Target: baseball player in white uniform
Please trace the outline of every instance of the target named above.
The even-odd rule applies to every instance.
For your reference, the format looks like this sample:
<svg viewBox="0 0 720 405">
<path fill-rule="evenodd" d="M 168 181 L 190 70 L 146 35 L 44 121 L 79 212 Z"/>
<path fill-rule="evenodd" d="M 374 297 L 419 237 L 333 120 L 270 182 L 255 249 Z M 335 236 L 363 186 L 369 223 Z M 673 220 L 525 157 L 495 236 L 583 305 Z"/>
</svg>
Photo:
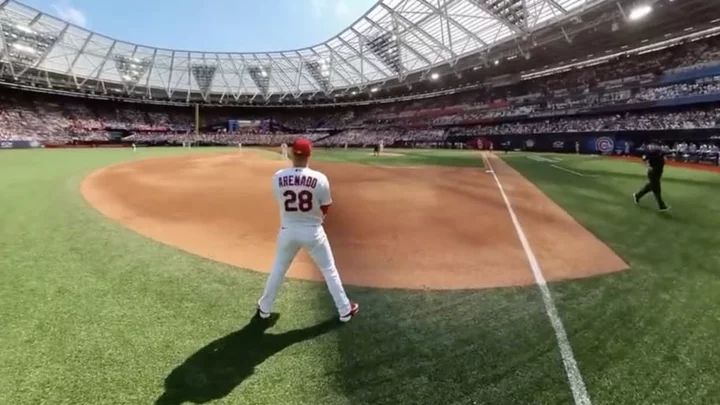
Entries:
<svg viewBox="0 0 720 405">
<path fill-rule="evenodd" d="M 281 154 L 283 157 L 283 158 L 287 159 L 289 158 L 288 153 L 288 145 L 284 143 L 282 143 L 281 146 Z"/>
<path fill-rule="evenodd" d="M 290 265 L 301 248 L 305 249 L 322 273 L 335 304 L 341 322 L 349 322 L 359 309 L 359 304 L 349 301 L 337 270 L 331 248 L 322 224 L 332 202 L 329 181 L 325 175 L 308 167 L 312 147 L 311 141 L 305 138 L 298 138 L 291 147 L 292 167 L 280 170 L 274 174 L 272 181 L 275 198 L 279 206 L 281 219 L 281 228 L 278 235 L 275 260 L 263 293 L 258 303 L 257 314 L 260 318 L 266 319 L 270 317 L 274 302 Z"/>
</svg>

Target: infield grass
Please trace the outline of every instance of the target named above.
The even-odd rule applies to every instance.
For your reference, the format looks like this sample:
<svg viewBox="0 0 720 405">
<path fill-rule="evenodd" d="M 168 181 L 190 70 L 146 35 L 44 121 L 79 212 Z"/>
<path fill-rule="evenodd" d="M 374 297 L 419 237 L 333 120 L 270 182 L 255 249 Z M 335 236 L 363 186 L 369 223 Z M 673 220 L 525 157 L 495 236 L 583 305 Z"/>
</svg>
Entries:
<svg viewBox="0 0 720 405">
<path fill-rule="evenodd" d="M 483 163 L 480 152 L 469 150 L 451 150 L 439 149 L 435 150 L 417 149 L 386 149 L 382 156 L 373 156 L 372 149 L 327 149 L 317 148 L 314 152 L 314 158 L 324 161 L 333 162 L 348 162 L 371 165 L 390 166 L 441 166 L 464 167 L 482 167 Z"/>
<path fill-rule="evenodd" d="M 103 217 L 84 202 L 78 190 L 82 178 L 96 168 L 138 158 L 189 153 L 181 149 L 142 149 L 136 154 L 126 150 L 2 151 L 0 161 L 0 404 L 158 404 L 207 403 L 240 404 L 572 404 L 572 399 L 552 331 L 537 290 L 533 287 L 477 291 L 434 292 L 348 288 L 351 297 L 362 304 L 362 313 L 347 326 L 323 322 L 334 317 L 331 301 L 323 284 L 288 280 L 275 307 L 281 316 L 269 331 L 249 322 L 266 276 L 208 261 L 146 239 Z M 627 273 L 551 286 L 594 404 L 713 404 L 720 378 L 717 338 L 720 327 L 718 233 L 718 176 L 669 168 L 665 188 L 675 211 L 666 216 L 632 204 L 629 193 L 640 185 L 643 169 L 633 163 L 584 159 L 563 162 L 576 170 L 597 172 L 598 178 L 574 178 L 540 163 L 515 156 L 507 160 L 615 249 L 633 266 Z M 434 158 L 430 151 L 409 151 L 405 157 L 381 157 L 384 165 L 396 158 L 398 164 L 418 165 L 417 161 L 450 161 L 450 157 Z M 372 162 L 369 151 L 328 151 L 328 159 Z M 192 153 L 226 152 L 230 150 L 194 149 Z"/>
</svg>

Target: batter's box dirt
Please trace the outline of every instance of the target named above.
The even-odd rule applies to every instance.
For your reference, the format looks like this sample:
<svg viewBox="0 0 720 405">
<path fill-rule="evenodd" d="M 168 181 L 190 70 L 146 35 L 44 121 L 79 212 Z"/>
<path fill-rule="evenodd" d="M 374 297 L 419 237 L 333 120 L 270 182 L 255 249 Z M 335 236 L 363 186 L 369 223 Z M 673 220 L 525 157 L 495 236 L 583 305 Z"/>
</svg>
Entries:
<svg viewBox="0 0 720 405">
<path fill-rule="evenodd" d="M 377 287 L 448 289 L 483 288 L 532 284 L 534 279 L 494 180 L 483 169 L 433 167 L 405 169 L 317 162 L 313 167 L 326 173 L 331 181 L 334 202 L 326 227 L 343 281 L 349 284 Z M 286 161 L 266 160 L 251 151 L 220 155 L 200 155 L 144 160 L 99 170 L 86 178 L 82 185 L 82 192 L 87 201 L 105 215 L 150 238 L 207 258 L 258 271 L 270 271 L 279 223 L 278 210 L 272 197 L 270 179 L 276 170 L 290 164 Z M 492 164 L 504 184 L 548 280 L 577 278 L 626 269 L 627 265 L 607 247 L 521 176 L 498 159 L 493 158 Z M 302 279 L 321 280 L 321 276 L 306 255 L 300 254 L 292 266 L 288 276 Z"/>
</svg>

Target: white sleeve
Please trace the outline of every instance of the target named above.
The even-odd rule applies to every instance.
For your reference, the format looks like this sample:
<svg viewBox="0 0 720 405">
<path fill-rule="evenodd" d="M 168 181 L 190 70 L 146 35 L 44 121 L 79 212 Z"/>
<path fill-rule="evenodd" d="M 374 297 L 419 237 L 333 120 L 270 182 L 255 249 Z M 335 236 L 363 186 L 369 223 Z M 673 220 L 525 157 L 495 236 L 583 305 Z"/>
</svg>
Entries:
<svg viewBox="0 0 720 405">
<path fill-rule="evenodd" d="M 279 196 L 279 192 L 280 188 L 278 184 L 278 177 L 277 172 L 272 178 L 272 190 L 274 199 L 276 199 L 277 200 Z"/>
<path fill-rule="evenodd" d="M 332 199 L 331 195 L 330 186 L 328 179 L 323 177 L 323 183 L 322 187 L 319 191 L 318 196 L 317 196 L 321 206 L 326 206 L 332 204 Z"/>
</svg>

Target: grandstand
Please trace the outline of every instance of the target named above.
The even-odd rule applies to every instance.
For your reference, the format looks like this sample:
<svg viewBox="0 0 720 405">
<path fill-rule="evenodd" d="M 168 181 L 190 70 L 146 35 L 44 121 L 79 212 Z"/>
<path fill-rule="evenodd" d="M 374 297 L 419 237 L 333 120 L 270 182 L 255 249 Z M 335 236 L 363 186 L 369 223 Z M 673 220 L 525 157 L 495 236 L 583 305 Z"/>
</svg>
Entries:
<svg viewBox="0 0 720 405">
<path fill-rule="evenodd" d="M 124 144 L 171 145 L 189 142 L 217 145 L 279 145 L 302 133 L 327 146 L 364 146 L 383 141 L 385 145 L 451 147 L 510 142 L 515 149 L 540 148 L 552 149 L 584 139 L 610 137 L 618 147 L 628 141 L 637 146 L 651 139 L 672 139 L 673 143 L 697 141 L 711 152 L 720 127 L 720 6 L 716 2 L 659 0 L 647 2 L 646 16 L 638 13 L 635 2 L 560 0 L 505 1 L 447 0 L 442 10 L 424 0 L 400 3 L 382 0 L 348 29 L 324 43 L 304 49 L 260 54 L 195 52 L 151 48 L 114 39 L 74 26 L 13 0 L 0 4 L 0 36 L 3 52 L 1 73 L 4 90 L 0 96 L 0 138 L 6 148 L 33 145 Z M 584 146 L 583 152 L 599 152 Z"/>
<path fill-rule="evenodd" d="M 4 61 L 3 76 L 24 84 L 100 95 L 161 101 L 236 104 L 294 104 L 306 102 L 332 102 L 383 98 L 395 93 L 408 93 L 408 86 L 421 88 L 432 81 L 431 88 L 483 80 L 495 83 L 517 80 L 508 74 L 531 73 L 542 66 L 557 67 L 564 63 L 617 52 L 653 39 L 671 40 L 680 35 L 700 31 L 716 25 L 712 20 L 717 14 L 718 4 L 701 0 L 684 1 L 679 5 L 667 0 L 647 0 L 654 10 L 645 20 L 632 15 L 636 1 L 570 0 L 446 0 L 442 9 L 424 0 L 408 2 L 385 0 L 379 2 L 349 28 L 324 43 L 298 50 L 256 53 L 224 53 L 161 49 L 121 41 L 77 27 L 15 1 L 0 3 L 0 35 L 3 39 Z"/>
<path fill-rule="evenodd" d="M 328 405 L 671 405 L 720 403 L 720 253 L 720 0 L 273 0 L 257 1 L 0 0 L 0 384 L 0 405 L 181 405 L 185 404 Z M 239 48 L 305 38 L 355 15 L 360 17 L 332 38 L 305 48 L 262 52 L 215 52 L 215 44 Z M 346 326 L 347 313 L 338 295 L 340 279 L 363 310 Z M 159 49 L 161 40 L 177 47 L 194 40 L 207 50 Z M 299 136 L 312 139 L 312 157 L 292 146 Z M 287 279 L 273 308 L 264 306 L 279 279 Z M 92 30 L 63 21 L 52 14 L 65 15 Z"/>
</svg>

